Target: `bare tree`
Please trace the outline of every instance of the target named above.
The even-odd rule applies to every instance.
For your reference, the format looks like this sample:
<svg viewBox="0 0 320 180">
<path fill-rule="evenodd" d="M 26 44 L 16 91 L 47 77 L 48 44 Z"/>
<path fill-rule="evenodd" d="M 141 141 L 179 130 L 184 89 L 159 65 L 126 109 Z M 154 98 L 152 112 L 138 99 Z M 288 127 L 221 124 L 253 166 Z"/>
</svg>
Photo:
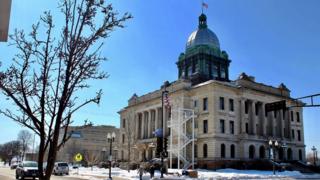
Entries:
<svg viewBox="0 0 320 180">
<path fill-rule="evenodd" d="M 99 70 L 100 64 L 107 59 L 99 54 L 103 45 L 102 40 L 108 37 L 113 30 L 118 27 L 122 28 L 125 21 L 132 16 L 127 13 L 120 17 L 111 4 L 107 5 L 103 0 L 60 0 L 59 8 L 64 16 L 63 20 L 64 24 L 58 36 L 53 34 L 56 30 L 53 22 L 54 20 L 50 12 L 46 12 L 41 16 L 40 21 L 32 26 L 32 30 L 28 35 L 22 30 L 15 30 L 14 34 L 10 36 L 12 43 L 11 45 L 15 45 L 18 51 L 17 55 L 13 59 L 13 64 L 5 71 L 0 72 L 0 91 L 10 100 L 16 105 L 16 109 L 9 108 L 0 110 L 0 113 L 30 129 L 38 135 L 40 140 L 38 158 L 40 180 L 49 180 L 52 173 L 58 150 L 69 138 L 71 133 L 67 131 L 69 126 L 72 122 L 72 118 L 74 113 L 89 103 L 95 103 L 99 104 L 102 92 L 98 90 L 95 97 L 88 99 L 79 98 L 78 94 L 89 87 L 88 80 L 97 80 L 106 78 L 108 74 Z M 45 152 L 48 152 L 46 173 L 43 173 L 43 164 Z"/>
<path fill-rule="evenodd" d="M 84 153 L 84 159 L 89 167 L 91 167 L 91 170 L 93 170 L 93 166 L 99 164 L 97 163 L 101 162 L 101 152 L 94 150 L 85 150 Z"/>
<path fill-rule="evenodd" d="M 12 158 L 16 156 L 20 156 L 21 145 L 19 141 L 10 141 L 0 146 L 0 158 L 4 160 L 5 162 L 9 162 L 9 166 L 10 165 Z"/>
<path fill-rule="evenodd" d="M 18 133 L 18 137 L 17 140 L 20 141 L 22 153 L 22 160 L 21 158 L 22 162 L 25 155 L 25 153 L 28 149 L 29 151 L 29 146 L 31 143 L 33 139 L 32 138 L 32 134 L 27 130 L 22 130 Z"/>
</svg>

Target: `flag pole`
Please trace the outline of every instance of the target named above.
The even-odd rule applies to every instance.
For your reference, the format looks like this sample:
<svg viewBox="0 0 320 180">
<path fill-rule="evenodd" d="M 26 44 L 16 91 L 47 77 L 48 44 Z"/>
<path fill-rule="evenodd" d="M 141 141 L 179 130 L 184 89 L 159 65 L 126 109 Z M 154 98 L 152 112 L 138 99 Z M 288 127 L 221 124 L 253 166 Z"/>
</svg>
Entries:
<svg viewBox="0 0 320 180">
<path fill-rule="evenodd" d="M 202 15 L 203 13 L 203 0 L 202 1 L 201 5 Z"/>
</svg>

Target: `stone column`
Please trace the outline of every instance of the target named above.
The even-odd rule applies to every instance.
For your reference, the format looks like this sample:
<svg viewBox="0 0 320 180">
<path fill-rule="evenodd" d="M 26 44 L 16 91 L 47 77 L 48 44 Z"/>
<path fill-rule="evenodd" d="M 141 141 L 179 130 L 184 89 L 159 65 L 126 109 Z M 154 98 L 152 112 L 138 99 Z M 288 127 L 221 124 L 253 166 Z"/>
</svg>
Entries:
<svg viewBox="0 0 320 180">
<path fill-rule="evenodd" d="M 261 136 L 265 136 L 266 135 L 265 128 L 267 127 L 265 127 L 266 125 L 265 120 L 266 122 L 265 117 L 265 110 L 264 106 L 265 108 L 265 103 L 261 102 L 260 106 L 259 117 L 260 133 Z"/>
<path fill-rule="evenodd" d="M 156 130 L 159 126 L 158 125 L 158 108 L 156 108 L 155 111 L 155 128 Z"/>
<path fill-rule="evenodd" d="M 142 112 L 141 115 L 141 122 L 142 122 L 140 130 L 141 132 L 141 139 L 144 139 L 144 131 L 145 133 L 144 128 L 145 124 L 144 117 L 144 112 Z"/>
<path fill-rule="evenodd" d="M 250 100 L 248 104 L 248 109 L 249 107 L 248 111 L 249 127 L 249 134 L 254 135 L 255 133 L 255 128 L 256 130 L 255 125 L 256 127 L 255 122 L 255 107 L 254 102 Z"/>
<path fill-rule="evenodd" d="M 148 138 L 151 138 L 152 136 L 152 112 L 150 109 L 148 112 Z"/>
<path fill-rule="evenodd" d="M 246 130 L 245 125 L 245 99 L 241 98 L 242 99 L 238 102 L 240 103 L 239 108 L 240 119 L 239 132 L 240 134 L 245 133 L 245 128 Z"/>
</svg>

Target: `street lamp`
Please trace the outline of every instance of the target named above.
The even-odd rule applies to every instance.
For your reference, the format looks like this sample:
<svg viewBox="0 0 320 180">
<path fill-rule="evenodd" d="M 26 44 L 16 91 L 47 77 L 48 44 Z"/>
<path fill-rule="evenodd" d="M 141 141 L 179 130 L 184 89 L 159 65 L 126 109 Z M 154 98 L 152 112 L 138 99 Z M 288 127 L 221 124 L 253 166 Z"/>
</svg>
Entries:
<svg viewBox="0 0 320 180">
<path fill-rule="evenodd" d="M 111 174 L 111 168 L 112 154 L 112 141 L 113 143 L 115 139 L 115 135 L 116 136 L 114 132 L 110 133 L 107 134 L 107 139 L 110 144 L 109 159 L 109 179 L 112 179 Z"/>
<path fill-rule="evenodd" d="M 311 149 L 313 151 L 314 161 L 314 166 L 316 166 L 316 155 L 317 147 L 316 149 L 314 145 Z"/>
<path fill-rule="evenodd" d="M 269 145 L 271 152 L 269 153 L 273 156 L 269 158 L 272 158 L 273 160 L 273 173 L 275 176 L 275 147 L 276 149 L 279 145 L 276 139 L 275 141 L 274 141 L 270 139 L 269 141 Z M 272 155 L 271 153 L 272 151 Z"/>
</svg>

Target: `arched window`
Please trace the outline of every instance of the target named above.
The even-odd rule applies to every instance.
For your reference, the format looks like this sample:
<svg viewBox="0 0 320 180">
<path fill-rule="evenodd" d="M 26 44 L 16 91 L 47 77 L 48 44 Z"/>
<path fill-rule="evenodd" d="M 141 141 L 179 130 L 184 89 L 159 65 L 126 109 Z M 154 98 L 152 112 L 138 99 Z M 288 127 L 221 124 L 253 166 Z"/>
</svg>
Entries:
<svg viewBox="0 0 320 180">
<path fill-rule="evenodd" d="M 207 144 L 204 144 L 203 147 L 203 157 L 206 158 L 207 156 Z"/>
<path fill-rule="evenodd" d="M 221 144 L 221 158 L 225 158 L 225 145 L 223 144 Z"/>
<path fill-rule="evenodd" d="M 249 157 L 250 159 L 254 159 L 255 153 L 255 147 L 252 145 L 250 145 L 249 148 Z"/>
<path fill-rule="evenodd" d="M 287 156 L 288 160 L 292 160 L 292 149 L 290 148 L 288 148 L 287 152 Z"/>
<path fill-rule="evenodd" d="M 303 150 L 299 149 L 299 160 L 302 161 L 303 157 L 302 151 Z"/>
<path fill-rule="evenodd" d="M 260 159 L 264 159 L 265 157 L 265 147 L 264 146 L 260 146 L 259 151 L 259 157 Z"/>
<path fill-rule="evenodd" d="M 230 147 L 230 156 L 231 158 L 235 158 L 235 145 L 232 144 Z"/>
</svg>

